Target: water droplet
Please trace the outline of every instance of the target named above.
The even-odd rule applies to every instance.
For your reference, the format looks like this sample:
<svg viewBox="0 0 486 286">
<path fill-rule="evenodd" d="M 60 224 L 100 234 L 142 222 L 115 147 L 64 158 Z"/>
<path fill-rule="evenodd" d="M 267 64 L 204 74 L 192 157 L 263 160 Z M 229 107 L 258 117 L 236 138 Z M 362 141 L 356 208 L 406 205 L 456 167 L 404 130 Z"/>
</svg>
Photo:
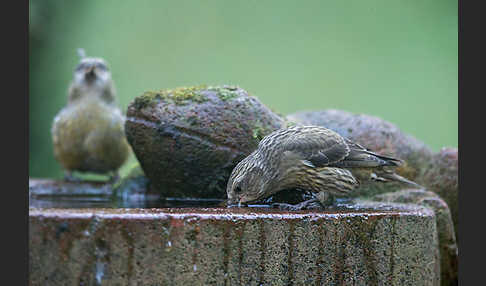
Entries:
<svg viewBox="0 0 486 286">
<path fill-rule="evenodd" d="M 162 227 L 162 230 L 165 235 L 169 235 L 170 233 L 168 228 L 164 227 Z"/>
<path fill-rule="evenodd" d="M 95 276 L 97 285 L 101 285 L 102 280 L 104 275 L 104 270 L 105 266 L 103 262 L 97 261 L 96 264 L 96 271 Z"/>
</svg>

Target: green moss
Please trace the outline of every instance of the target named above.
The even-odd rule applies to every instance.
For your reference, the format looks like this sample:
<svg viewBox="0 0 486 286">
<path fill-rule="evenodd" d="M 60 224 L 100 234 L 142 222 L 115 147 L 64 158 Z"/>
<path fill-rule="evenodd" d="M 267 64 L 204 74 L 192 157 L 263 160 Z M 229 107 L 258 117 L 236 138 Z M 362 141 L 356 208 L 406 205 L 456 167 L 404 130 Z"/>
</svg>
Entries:
<svg viewBox="0 0 486 286">
<path fill-rule="evenodd" d="M 135 98 L 134 103 L 134 107 L 139 110 L 144 108 L 148 106 L 154 106 L 156 102 L 156 100 L 160 100 L 161 96 L 157 93 L 149 92 L 145 92 L 144 94 L 140 96 Z"/>
<path fill-rule="evenodd" d="M 208 101 L 208 97 L 201 92 L 205 90 L 210 91 L 215 91 L 217 96 L 224 101 L 240 96 L 238 92 L 239 88 L 236 86 L 231 86 L 227 85 L 223 86 L 213 86 L 199 85 L 201 86 L 187 87 L 182 87 L 171 89 L 156 91 L 148 91 L 135 99 L 134 104 L 135 108 L 142 109 L 149 106 L 153 106 L 162 100 L 166 101 L 170 101 L 177 105 L 185 105 L 191 102 L 202 103 Z"/>
<path fill-rule="evenodd" d="M 188 87 L 181 87 L 173 89 L 162 90 L 158 91 L 147 91 L 142 95 L 136 98 L 134 104 L 137 109 L 141 109 L 149 106 L 153 106 L 161 100 L 170 101 L 177 105 L 185 105 L 191 102 L 201 103 L 207 101 L 207 97 L 199 91 L 207 89 L 207 86 L 201 85 L 202 86 Z"/>
<path fill-rule="evenodd" d="M 165 91 L 163 95 L 165 99 L 166 98 L 174 101 L 174 103 L 180 105 L 184 105 L 191 101 L 195 102 L 200 103 L 207 101 L 207 97 L 203 95 L 200 91 L 206 89 L 205 85 L 201 86 L 191 87 L 183 87 Z"/>
<path fill-rule="evenodd" d="M 261 127 L 257 127 L 253 129 L 253 135 L 252 135 L 254 139 L 256 139 L 260 141 L 263 137 L 262 136 L 262 129 Z"/>
<path fill-rule="evenodd" d="M 254 126 L 255 126 L 252 131 L 252 137 L 258 141 L 261 141 L 264 137 L 270 133 L 271 133 L 271 131 L 263 127 L 259 120 L 257 121 Z"/>
<path fill-rule="evenodd" d="M 214 91 L 216 91 L 217 95 L 220 99 L 224 101 L 237 97 L 240 94 L 237 92 L 238 88 L 237 86 L 211 86 L 207 88 L 207 90 Z"/>
</svg>

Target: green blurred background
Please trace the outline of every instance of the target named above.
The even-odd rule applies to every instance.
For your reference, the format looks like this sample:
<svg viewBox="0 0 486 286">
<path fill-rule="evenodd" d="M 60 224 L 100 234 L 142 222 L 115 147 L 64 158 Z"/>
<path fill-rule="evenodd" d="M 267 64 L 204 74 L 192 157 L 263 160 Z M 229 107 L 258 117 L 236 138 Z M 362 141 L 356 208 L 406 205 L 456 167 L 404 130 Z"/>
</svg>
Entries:
<svg viewBox="0 0 486 286">
<path fill-rule="evenodd" d="M 124 111 L 133 99 L 147 90 L 206 84 L 236 84 L 248 91 L 274 110 L 287 115 L 296 111 L 335 108 L 378 116 L 398 125 L 403 131 L 412 134 L 435 150 L 445 146 L 458 146 L 458 34 L 457 0 L 418 0 L 252 1 L 130 1 L 126 0 L 84 1 L 30 0 L 29 47 L 29 175 L 33 177 L 62 177 L 62 171 L 53 156 L 50 128 L 54 116 L 64 106 L 73 70 L 79 60 L 75 50 L 83 46 L 88 56 L 104 57 L 109 63 L 118 93 L 120 107 Z"/>
</svg>

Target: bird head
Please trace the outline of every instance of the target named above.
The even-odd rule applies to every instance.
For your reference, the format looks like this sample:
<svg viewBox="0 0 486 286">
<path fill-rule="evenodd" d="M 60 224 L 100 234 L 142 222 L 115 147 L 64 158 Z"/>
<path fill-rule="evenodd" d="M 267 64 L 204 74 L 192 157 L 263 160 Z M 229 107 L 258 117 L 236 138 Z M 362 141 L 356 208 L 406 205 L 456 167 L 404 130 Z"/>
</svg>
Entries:
<svg viewBox="0 0 486 286">
<path fill-rule="evenodd" d="M 93 58 L 83 57 L 81 61 L 77 66 L 74 72 L 74 81 L 79 84 L 88 85 L 103 85 L 111 81 L 111 74 L 108 68 L 106 63 L 103 59 L 99 58 Z"/>
<path fill-rule="evenodd" d="M 233 170 L 227 185 L 228 206 L 246 204 L 260 199 L 265 196 L 265 186 L 263 178 L 263 169 L 259 166 L 258 161 L 253 154 L 240 161 Z"/>
</svg>

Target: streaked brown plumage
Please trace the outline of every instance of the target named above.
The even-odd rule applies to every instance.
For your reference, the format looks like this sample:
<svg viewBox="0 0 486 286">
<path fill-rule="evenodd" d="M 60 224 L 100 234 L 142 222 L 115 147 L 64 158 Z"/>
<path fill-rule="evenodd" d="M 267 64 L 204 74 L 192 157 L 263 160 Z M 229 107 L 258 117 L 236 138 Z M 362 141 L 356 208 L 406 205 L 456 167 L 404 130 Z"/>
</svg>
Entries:
<svg viewBox="0 0 486 286">
<path fill-rule="evenodd" d="M 364 180 L 391 181 L 398 181 L 416 186 L 418 185 L 394 173 L 392 168 L 401 164 L 399 159 L 378 155 L 326 128 L 315 126 L 296 126 L 286 129 L 280 129 L 264 137 L 254 152 L 240 162 L 233 170 L 227 185 L 228 205 L 241 204 L 256 201 L 270 196 L 281 190 L 295 188 L 305 189 L 315 193 L 317 200 L 324 204 L 330 196 L 347 196 Z"/>
<path fill-rule="evenodd" d="M 54 148 L 54 155 L 66 171 L 66 178 L 72 179 L 72 171 L 89 172 L 103 174 L 111 174 L 114 181 L 118 176 L 117 171 L 126 160 L 129 154 L 130 150 L 124 131 L 124 117 L 115 102 L 116 95 L 110 73 L 104 60 L 100 58 L 88 58 L 83 56 L 74 73 L 74 78 L 69 89 L 68 104 L 56 115 L 51 129 Z"/>
</svg>

